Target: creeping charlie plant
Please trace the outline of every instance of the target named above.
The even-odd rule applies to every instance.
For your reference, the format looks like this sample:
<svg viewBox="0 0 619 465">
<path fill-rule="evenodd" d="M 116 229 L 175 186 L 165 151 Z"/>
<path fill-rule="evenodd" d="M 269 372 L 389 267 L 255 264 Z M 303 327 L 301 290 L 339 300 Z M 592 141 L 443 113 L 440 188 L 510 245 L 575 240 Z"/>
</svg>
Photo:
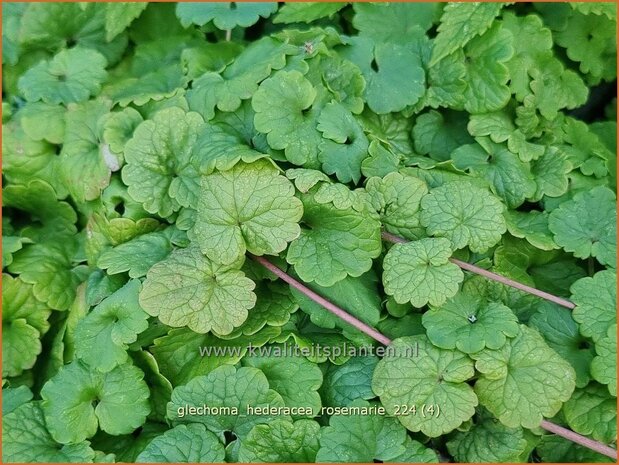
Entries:
<svg viewBox="0 0 619 465">
<path fill-rule="evenodd" d="M 342 462 L 590 463 L 616 459 L 616 3 L 369 2 L 2 2 L 2 462 L 283 463 Z M 578 445 L 548 431 L 572 431 L 587 438 Z"/>
</svg>

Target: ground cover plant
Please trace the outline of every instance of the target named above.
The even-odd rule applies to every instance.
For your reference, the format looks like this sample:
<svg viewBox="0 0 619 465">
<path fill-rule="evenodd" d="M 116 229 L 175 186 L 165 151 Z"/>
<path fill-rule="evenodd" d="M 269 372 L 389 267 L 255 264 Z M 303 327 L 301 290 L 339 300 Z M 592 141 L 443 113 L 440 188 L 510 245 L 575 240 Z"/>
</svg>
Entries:
<svg viewBox="0 0 619 465">
<path fill-rule="evenodd" d="M 2 446 L 3 462 L 601 462 L 616 459 L 616 5 L 611 3 L 176 3 L 2 3 L 2 104 Z"/>
</svg>

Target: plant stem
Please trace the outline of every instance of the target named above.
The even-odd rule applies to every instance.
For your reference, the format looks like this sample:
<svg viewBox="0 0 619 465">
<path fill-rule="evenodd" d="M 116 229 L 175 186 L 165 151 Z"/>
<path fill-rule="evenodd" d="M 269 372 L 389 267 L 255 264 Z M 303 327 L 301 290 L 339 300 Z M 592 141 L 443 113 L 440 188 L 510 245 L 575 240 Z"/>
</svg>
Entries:
<svg viewBox="0 0 619 465">
<path fill-rule="evenodd" d="M 546 292 L 510 279 L 506 277 L 474 265 L 451 257 L 450 261 L 465 270 L 479 275 L 530 294 L 549 301 L 566 308 L 570 309 L 574 309 L 575 305 L 570 301 Z M 394 243 L 405 243 L 409 241 L 397 236 L 386 232 L 382 232 L 382 237 L 387 241 Z"/>
<path fill-rule="evenodd" d="M 225 39 L 227 42 L 231 41 L 231 31 L 232 33 L 231 29 L 227 29 L 226 32 Z"/>
<path fill-rule="evenodd" d="M 364 323 L 360 320 L 351 315 L 344 310 L 319 295 L 262 257 L 250 255 L 251 258 L 262 265 L 281 279 L 310 298 L 347 323 L 381 343 L 385 345 L 389 345 L 391 340 L 370 326 Z"/>
<path fill-rule="evenodd" d="M 617 451 L 611 447 L 581 435 L 561 426 L 552 423 L 545 420 L 543 420 L 540 426 L 544 429 L 560 436 L 570 441 L 590 449 L 613 459 L 617 460 Z"/>
<path fill-rule="evenodd" d="M 316 293 L 271 263 L 266 258 L 248 254 L 252 259 L 260 264 L 284 281 L 304 294 L 344 321 L 381 343 L 385 345 L 390 345 L 392 341 L 388 337 L 351 315 L 347 312 Z M 611 447 L 581 435 L 561 426 L 552 423 L 544 419 L 539 426 L 548 431 L 575 443 L 616 460 L 617 458 L 617 451 Z M 394 236 L 396 239 L 391 242 L 406 242 L 404 239 Z"/>
</svg>

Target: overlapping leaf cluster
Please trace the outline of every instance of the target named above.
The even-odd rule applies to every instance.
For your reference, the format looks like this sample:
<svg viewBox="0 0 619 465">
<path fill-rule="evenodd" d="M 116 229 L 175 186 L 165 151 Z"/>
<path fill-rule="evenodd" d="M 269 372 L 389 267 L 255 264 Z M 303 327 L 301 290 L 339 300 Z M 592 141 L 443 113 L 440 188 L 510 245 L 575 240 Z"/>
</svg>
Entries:
<svg viewBox="0 0 619 465">
<path fill-rule="evenodd" d="M 3 364 L 3 460 L 9 462 L 322 462 L 432 462 L 441 457 L 466 462 L 599 461 L 605 458 L 546 434 L 538 427 L 545 417 L 606 444 L 616 443 L 616 204 L 616 99 L 603 109 L 616 80 L 616 7 L 610 3 L 507 4 L 497 3 L 290 3 L 3 3 Z M 355 316 L 395 340 L 383 359 L 335 353 L 279 357 L 252 354 L 250 347 L 365 346 L 374 342 L 247 258 L 261 254 Z M 461 259 L 571 300 L 574 312 L 460 270 L 449 258 Z M 312 407 L 314 416 L 183 415 L 183 407 L 206 405 L 219 408 Z M 319 416 L 320 407 L 385 407 L 388 416 Z M 381 242 L 381 230 L 411 241 L 390 246 Z M 397 416 L 402 405 L 417 409 Z"/>
</svg>

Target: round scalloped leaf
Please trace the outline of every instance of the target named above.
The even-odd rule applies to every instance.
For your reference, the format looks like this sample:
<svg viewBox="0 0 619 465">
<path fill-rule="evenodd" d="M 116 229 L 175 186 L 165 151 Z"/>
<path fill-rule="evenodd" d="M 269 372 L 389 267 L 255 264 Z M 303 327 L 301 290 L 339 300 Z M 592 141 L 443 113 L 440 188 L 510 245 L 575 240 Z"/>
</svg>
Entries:
<svg viewBox="0 0 619 465">
<path fill-rule="evenodd" d="M 326 462 L 353 463 L 357 462 L 370 463 L 377 461 L 386 462 L 394 459 L 406 451 L 406 431 L 395 419 L 385 416 L 359 413 L 347 415 L 332 415 L 329 420 L 329 426 L 322 429 L 320 436 L 320 447 L 315 462 Z M 350 408 L 358 408 L 360 412 L 373 406 L 369 402 L 358 400 L 350 404 Z"/>
<path fill-rule="evenodd" d="M 265 37 L 252 43 L 239 54 L 235 59 L 221 74 L 213 72 L 207 72 L 193 82 L 192 87 L 187 93 L 187 100 L 191 109 L 197 111 L 203 115 L 206 120 L 211 120 L 215 115 L 215 107 L 224 112 L 234 112 L 241 106 L 243 100 L 251 99 L 258 89 L 258 84 L 270 75 L 272 71 L 286 66 L 286 55 L 294 53 L 296 48 L 286 43 L 280 42 L 270 37 Z M 277 107 L 272 110 L 278 113 L 282 110 Z"/>
<path fill-rule="evenodd" d="M 187 112 L 177 107 L 170 107 L 157 112 L 152 119 L 142 122 L 136 129 L 132 137 L 125 146 L 125 158 L 127 163 L 122 171 L 122 179 L 127 184 L 129 195 L 135 200 L 142 203 L 143 207 L 150 213 L 155 213 L 166 218 L 183 207 L 196 208 L 199 186 L 199 162 L 194 155 L 194 147 L 200 130 L 204 123 L 202 117 L 194 112 Z"/>
<path fill-rule="evenodd" d="M 388 232 L 398 235 L 410 240 L 418 239 L 425 236 L 424 228 L 420 224 L 420 206 L 421 200 L 428 190 L 425 182 L 415 177 L 394 172 L 387 174 L 384 178 L 372 177 L 366 181 L 366 190 L 370 195 L 372 206 L 380 215 L 382 224 Z"/>
<path fill-rule="evenodd" d="M 107 41 L 111 41 L 125 30 L 147 7 L 149 3 L 131 2 L 120 2 L 118 3 L 109 3 L 105 4 L 106 8 L 105 15 L 105 23 L 106 37 Z"/>
<path fill-rule="evenodd" d="M 277 2 L 253 2 L 249 3 L 239 2 L 215 2 L 211 3 L 193 2 L 178 2 L 176 9 L 176 13 L 182 25 L 186 28 L 193 24 L 202 26 L 211 21 L 219 30 L 230 30 L 237 26 L 248 27 L 256 23 L 261 18 L 268 18 L 271 14 L 277 10 Z"/>
<path fill-rule="evenodd" d="M 617 362 L 617 325 L 615 324 L 608 328 L 607 336 L 597 341 L 595 345 L 595 350 L 598 355 L 593 360 L 591 364 L 591 374 L 594 379 L 603 384 L 608 385 L 609 392 L 616 397 L 617 391 L 617 372 L 616 368 Z"/>
<path fill-rule="evenodd" d="M 595 354 L 588 340 L 579 333 L 579 326 L 574 319 L 572 312 L 550 302 L 541 302 L 537 307 L 537 311 L 529 318 L 528 325 L 538 330 L 545 339 L 548 345 L 572 365 L 576 373 L 576 387 L 583 387 L 587 385 L 591 377 L 590 372 L 591 363 Z"/>
<path fill-rule="evenodd" d="M 75 298 L 75 290 L 82 279 L 73 268 L 73 258 L 77 251 L 77 240 L 72 236 L 61 235 L 47 238 L 47 241 L 33 244 L 22 250 L 14 256 L 13 262 L 8 268 L 11 273 L 18 274 L 23 281 L 33 285 L 33 293 L 36 298 L 55 310 L 67 310 Z"/>
<path fill-rule="evenodd" d="M 505 212 L 505 217 L 508 231 L 512 236 L 525 239 L 532 245 L 537 248 L 544 250 L 551 250 L 559 248 L 554 241 L 551 231 L 548 227 L 549 215 L 546 211 L 542 212 L 534 210 L 526 212 L 522 212 L 512 210 Z"/>
<path fill-rule="evenodd" d="M 64 137 L 66 108 L 61 105 L 51 105 L 43 102 L 27 103 L 20 111 L 20 122 L 23 130 L 26 135 L 36 141 L 46 140 L 53 144 L 62 144 Z"/>
<path fill-rule="evenodd" d="M 19 318 L 14 318 L 5 322 L 3 317 L 2 330 L 2 348 L 3 358 L 2 371 L 3 377 L 10 376 L 18 376 L 25 370 L 32 368 L 36 362 L 37 356 L 42 352 L 42 347 L 40 339 L 41 335 L 35 328 L 29 325 L 25 319 Z"/>
<path fill-rule="evenodd" d="M 342 365 L 330 365 L 324 376 L 323 386 L 321 391 L 325 405 L 332 406 L 343 406 L 348 405 L 353 401 L 359 399 L 369 400 L 376 397 L 371 388 L 372 374 L 379 359 L 376 357 L 357 356 L 352 358 Z"/>
<path fill-rule="evenodd" d="M 580 324 L 580 330 L 581 334 L 592 339 L 596 342 L 607 336 L 608 327 L 616 323 L 616 287 L 617 277 L 615 272 L 611 270 L 603 270 L 590 277 L 581 278 L 572 285 L 570 289 L 572 295 L 571 299 L 576 306 L 572 313 L 574 320 Z"/>
<path fill-rule="evenodd" d="M 357 184 L 361 176 L 361 164 L 368 154 L 369 141 L 365 135 L 361 126 L 350 111 L 341 104 L 336 102 L 331 102 L 323 108 L 318 119 L 317 129 L 322 132 L 324 140 L 319 145 L 320 153 L 318 157 L 326 174 L 335 174 L 338 180 L 343 183 L 352 182 Z"/>
<path fill-rule="evenodd" d="M 138 463 L 224 463 L 225 453 L 224 447 L 215 434 L 207 430 L 203 425 L 197 424 L 179 425 L 154 438 L 134 460 Z"/>
<path fill-rule="evenodd" d="M 505 344 L 508 338 L 514 337 L 519 333 L 518 319 L 511 309 L 498 302 L 487 302 L 481 297 L 460 293 L 439 307 L 433 307 L 423 314 L 422 322 L 427 331 L 427 336 L 435 346 L 445 349 L 457 349 L 468 354 L 481 351 L 486 348 L 494 350 L 499 349 Z"/>
<path fill-rule="evenodd" d="M 281 396 L 275 391 L 269 388 L 268 380 L 260 370 L 250 367 L 236 368 L 230 365 L 223 365 L 213 370 L 206 376 L 199 376 L 192 379 L 185 385 L 176 387 L 167 408 L 167 415 L 173 424 L 188 423 L 201 423 L 221 438 L 224 432 L 231 432 L 243 440 L 255 425 L 269 423 L 276 419 L 290 420 L 289 416 L 255 415 L 247 412 L 247 405 L 253 408 L 276 407 L 283 407 L 285 404 Z M 191 416 L 181 413 L 186 406 L 204 406 L 212 408 L 229 408 L 216 415 Z M 238 413 L 233 413 L 235 408 Z"/>
<path fill-rule="evenodd" d="M 127 348 L 129 344 L 136 341 L 137 335 L 148 328 L 148 316 L 138 304 L 138 295 L 141 285 L 139 280 L 132 280 L 113 294 L 105 299 L 83 318 L 78 323 L 75 329 L 75 351 L 76 357 L 82 360 L 91 367 L 103 372 L 107 372 L 128 360 Z"/>
<path fill-rule="evenodd" d="M 312 420 L 299 420 L 293 423 L 285 420 L 277 419 L 268 424 L 256 425 L 241 444 L 239 452 L 239 461 L 247 463 L 314 463 L 319 446 L 318 438 L 320 431 L 320 425 Z"/>
<path fill-rule="evenodd" d="M 33 398 L 33 394 L 29 387 L 23 385 L 15 387 L 5 387 L 2 392 L 2 415 L 6 415 L 17 409 L 19 407 L 29 402 Z"/>
<path fill-rule="evenodd" d="M 576 390 L 570 399 L 566 402 L 562 411 L 568 424 L 571 429 L 580 434 L 593 437 L 595 440 L 610 444 L 616 440 L 617 432 L 617 399 L 609 394 L 605 386 L 592 382 L 585 388 Z"/>
<path fill-rule="evenodd" d="M 600 186 L 587 191 L 578 193 L 570 200 L 563 203 L 551 212 L 549 220 L 549 228 L 553 232 L 556 243 L 568 252 L 572 252 L 577 258 L 595 257 L 601 264 L 616 267 L 616 197 L 613 191 L 606 187 Z"/>
<path fill-rule="evenodd" d="M 526 450 L 527 442 L 524 437 L 522 428 L 511 428 L 504 425 L 490 415 L 484 414 L 468 431 L 458 431 L 447 443 L 447 447 L 450 454 L 460 463 L 496 463 L 519 462 L 519 456 Z"/>
<path fill-rule="evenodd" d="M 414 40 L 423 36 L 426 31 L 431 28 L 439 10 L 439 5 L 435 3 L 353 3 L 354 12 L 353 25 L 358 31 L 360 36 L 368 37 L 379 43 L 394 43 L 403 44 Z"/>
<path fill-rule="evenodd" d="M 393 415 L 410 431 L 416 432 L 420 431 L 430 437 L 436 437 L 454 430 L 474 415 L 478 401 L 472 387 L 465 382 L 475 374 L 472 360 L 462 352 L 439 349 L 433 346 L 424 335 L 396 338 L 387 350 L 384 358 L 377 364 L 372 381 L 372 389 L 379 397 L 388 414 Z M 430 412 L 430 406 L 434 413 L 422 415 L 422 411 Z M 408 410 L 404 411 L 401 406 L 406 406 Z"/>
<path fill-rule="evenodd" d="M 383 283 L 387 294 L 393 296 L 397 303 L 403 304 L 409 302 L 414 306 L 419 308 L 429 303 L 435 306 L 441 305 L 449 298 L 455 295 L 464 277 L 463 273 L 458 266 L 449 262 L 452 251 L 450 242 L 443 238 L 425 238 L 417 241 L 394 245 L 385 256 L 383 264 Z"/>
<path fill-rule="evenodd" d="M 18 462 L 25 463 L 68 463 L 72 462 L 81 463 L 88 463 L 94 460 L 95 454 L 87 441 L 77 441 L 71 444 L 62 445 L 57 443 L 51 436 L 47 429 L 43 413 L 40 406 L 40 402 L 30 402 L 22 405 L 10 413 L 3 416 L 2 429 L 2 458 L 4 463 Z"/>
<path fill-rule="evenodd" d="M 350 37 L 348 47 L 339 50 L 343 57 L 351 61 L 359 67 L 367 83 L 364 94 L 368 107 L 377 114 L 384 114 L 404 110 L 407 106 L 414 105 L 422 96 L 425 92 L 425 74 L 422 64 L 420 55 L 410 48 L 397 43 L 390 43 L 376 42 L 364 37 Z"/>
<path fill-rule="evenodd" d="M 231 333 L 234 328 L 240 326 L 247 318 L 249 309 L 254 307 L 256 300 L 254 292 L 255 285 L 235 264 L 226 266 L 214 262 L 205 257 L 196 246 L 185 249 L 177 249 L 165 260 L 154 265 L 148 272 L 139 299 L 140 304 L 148 314 L 158 317 L 163 323 L 173 327 L 187 326 L 194 331 L 201 333 L 212 331 L 224 335 Z"/>
<path fill-rule="evenodd" d="M 33 286 L 28 284 L 18 277 L 13 277 L 8 274 L 2 274 L 2 315 L 3 323 L 19 319 L 25 320 L 25 322 L 39 333 L 44 334 L 49 328 L 48 318 L 51 312 L 47 306 L 36 298 L 33 292 Z M 8 357 L 4 361 L 11 361 Z"/>
<path fill-rule="evenodd" d="M 426 228 L 429 235 L 449 238 L 455 250 L 468 246 L 472 252 L 484 252 L 498 243 L 507 228 L 503 214 L 505 207 L 498 199 L 485 189 L 473 185 L 467 181 L 455 181 L 446 183 L 432 190 L 422 200 L 421 222 Z"/>
<path fill-rule="evenodd" d="M 300 227 L 298 223 L 303 213 L 303 206 L 300 200 L 294 196 L 294 185 L 280 173 L 268 160 L 258 160 L 250 164 L 238 163 L 228 171 L 216 172 L 202 178 L 202 184 L 197 207 L 198 214 L 192 234 L 202 251 L 213 261 L 226 265 L 237 261 L 244 256 L 246 251 L 259 255 L 275 255 L 284 250 L 289 242 L 300 236 Z"/>
<path fill-rule="evenodd" d="M 293 356 L 273 357 L 249 354 L 242 359 L 243 366 L 250 366 L 261 370 L 267 378 L 270 387 L 280 393 L 287 407 L 311 407 L 314 412 L 319 412 L 322 405 L 320 396 L 317 392 L 323 381 L 323 375 L 318 365 L 309 361 L 304 357 Z M 272 346 L 275 352 L 279 346 Z M 281 353 L 285 353 L 284 348 Z"/>
<path fill-rule="evenodd" d="M 101 84 L 107 76 L 105 69 L 107 62 L 104 56 L 94 50 L 79 47 L 60 51 L 51 61 L 43 61 L 28 70 L 19 80 L 19 88 L 29 102 L 41 100 L 51 104 L 78 102 L 85 101 L 92 95 L 96 95 L 101 90 Z"/>
<path fill-rule="evenodd" d="M 79 442 L 94 435 L 99 428 L 112 435 L 129 434 L 144 423 L 150 411 L 148 399 L 150 390 L 143 380 L 144 374 L 130 363 L 118 366 L 108 373 L 95 372 L 79 361 L 75 361 L 62 367 L 41 389 L 42 405 L 48 429 L 55 440 L 63 444 Z"/>
<path fill-rule="evenodd" d="M 366 204 L 360 205 L 361 212 L 351 207 L 341 209 L 330 203 L 318 203 L 315 192 L 300 196 L 304 207 L 302 222 L 308 229 L 302 228 L 300 237 L 290 244 L 286 258 L 289 263 L 294 266 L 296 272 L 303 281 L 313 281 L 319 285 L 329 287 L 348 276 L 359 277 L 372 267 L 372 260 L 380 255 L 382 248 L 380 236 L 380 222 Z"/>
<path fill-rule="evenodd" d="M 123 154 L 125 145 L 131 138 L 135 130 L 143 120 L 139 112 L 133 108 L 127 107 L 120 111 L 110 113 L 105 120 L 103 132 L 103 139 L 108 146 L 110 151 L 116 154 Z M 110 3 L 110 6 L 115 5 Z"/>
<path fill-rule="evenodd" d="M 128 272 L 129 278 L 139 278 L 145 276 L 147 272 L 153 265 L 166 258 L 172 250 L 173 246 L 170 240 L 170 234 L 166 232 L 154 232 L 141 235 L 102 252 L 97 261 L 97 266 L 102 269 L 106 270 L 109 275 L 113 275 Z"/>
<path fill-rule="evenodd" d="M 317 112 L 312 110 L 312 106 L 317 96 L 317 92 L 310 82 L 299 71 L 280 71 L 260 84 L 259 88 L 254 94 L 252 100 L 252 106 L 256 113 L 254 119 L 256 130 L 267 135 L 267 141 L 272 148 L 278 150 L 284 150 L 286 158 L 292 163 L 299 165 L 314 164 L 318 157 L 318 147 L 322 139 L 316 128 Z"/>
<path fill-rule="evenodd" d="M 495 351 L 487 350 L 471 355 L 476 361 L 475 367 L 481 374 L 474 387 L 481 405 L 483 405 L 505 425 L 511 427 L 537 428 L 545 417 L 553 417 L 570 397 L 575 387 L 575 373 L 573 368 L 546 344 L 544 340 L 536 330 L 521 325 L 519 334 L 500 349 Z"/>
</svg>

